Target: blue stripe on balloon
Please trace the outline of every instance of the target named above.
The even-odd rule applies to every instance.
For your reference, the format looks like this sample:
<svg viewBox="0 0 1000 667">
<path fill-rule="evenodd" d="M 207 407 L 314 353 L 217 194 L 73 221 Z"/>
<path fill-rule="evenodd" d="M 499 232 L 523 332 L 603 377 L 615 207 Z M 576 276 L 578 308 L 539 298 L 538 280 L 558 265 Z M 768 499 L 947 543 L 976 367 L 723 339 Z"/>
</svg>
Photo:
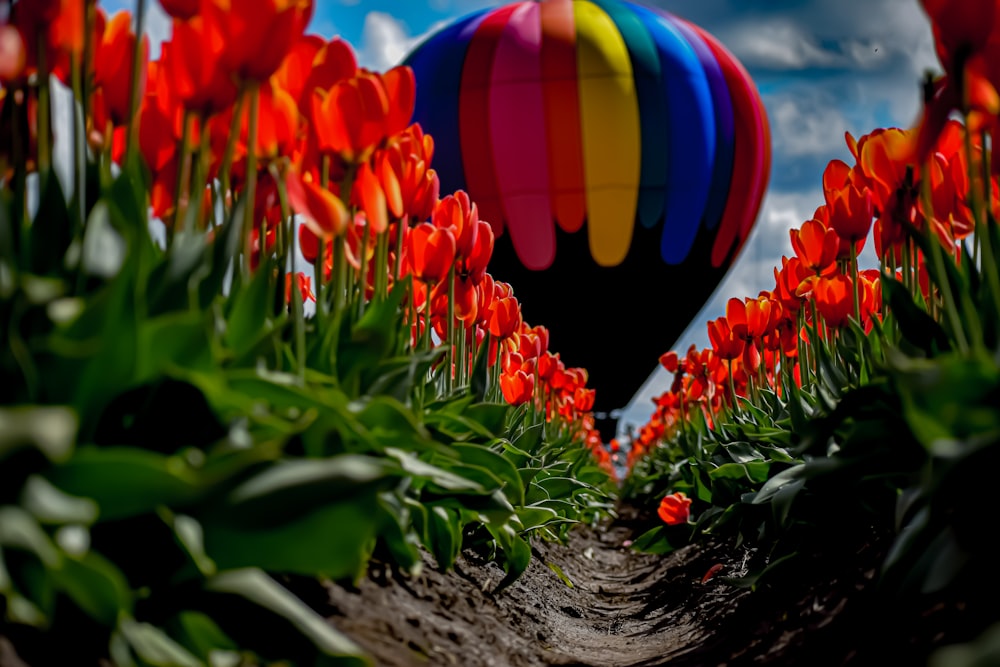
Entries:
<svg viewBox="0 0 1000 667">
<path fill-rule="evenodd" d="M 694 49 L 673 25 L 649 9 L 630 3 L 626 3 L 645 25 L 659 52 L 669 111 L 669 175 L 665 217 L 661 239 L 661 255 L 667 264 L 679 264 L 685 260 L 694 242 L 705 211 L 713 176 L 716 133 L 712 97 L 706 75 Z"/>
<path fill-rule="evenodd" d="M 656 45 L 640 19 L 619 2 L 608 2 L 604 0 L 591 0 L 609 15 L 625 42 L 632 65 L 640 116 L 641 156 L 640 178 L 637 209 L 639 222 L 648 229 L 663 219 L 666 202 L 666 189 L 668 181 L 669 113 L 665 89 L 661 82 L 663 74 Z"/>
<path fill-rule="evenodd" d="M 458 130 L 459 122 L 459 92 L 466 51 L 470 40 L 481 22 L 494 8 L 487 8 L 464 17 L 449 25 L 429 37 L 410 54 L 403 63 L 419 73 L 412 121 L 420 124 L 425 134 L 430 134 L 434 140 L 434 155 L 431 166 L 438 172 L 442 194 L 466 189 Z"/>
<path fill-rule="evenodd" d="M 669 14 L 663 12 L 695 50 L 701 62 L 707 77 L 713 100 L 716 125 L 716 152 L 711 186 L 704 216 L 703 223 L 707 229 L 714 230 L 721 221 L 729 191 L 732 174 L 735 145 L 734 113 L 731 96 L 721 68 L 711 51 L 702 38 L 682 22 L 674 21 Z"/>
</svg>

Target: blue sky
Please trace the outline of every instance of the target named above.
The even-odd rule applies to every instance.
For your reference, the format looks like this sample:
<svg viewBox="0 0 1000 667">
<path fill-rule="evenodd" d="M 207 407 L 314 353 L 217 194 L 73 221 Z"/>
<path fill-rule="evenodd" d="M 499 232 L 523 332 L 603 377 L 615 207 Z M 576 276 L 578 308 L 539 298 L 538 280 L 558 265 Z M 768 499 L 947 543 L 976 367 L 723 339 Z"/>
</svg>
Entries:
<svg viewBox="0 0 1000 667">
<path fill-rule="evenodd" d="M 843 139 L 846 130 L 858 137 L 878 127 L 909 127 L 918 114 L 919 82 L 926 69 L 938 70 L 929 25 L 917 0 L 641 0 L 688 19 L 714 35 L 746 66 L 761 92 L 772 129 L 773 161 L 770 185 L 753 234 L 727 278 L 674 347 L 683 352 L 691 342 L 700 347 L 708 345 L 705 322 L 723 314 L 727 298 L 748 296 L 773 287 L 773 271 L 782 254 L 791 255 L 788 230 L 803 223 L 823 201 L 820 176 L 829 159 L 851 160 Z M 362 65 L 382 71 L 398 63 L 423 38 L 446 23 L 476 9 L 503 3 L 481 0 L 316 0 L 316 12 L 309 31 L 329 38 L 338 34 L 354 46 Z M 664 371 L 655 371 L 622 416 L 622 423 L 643 424 L 652 412 L 651 399 L 668 387 L 670 378 Z M 155 41 L 169 36 L 169 25 L 156 2 L 152 2 L 147 29 Z M 117 0 L 101 3 L 110 11 L 135 4 L 132 0 Z M 672 343 L 664 341 L 664 352 Z"/>
</svg>

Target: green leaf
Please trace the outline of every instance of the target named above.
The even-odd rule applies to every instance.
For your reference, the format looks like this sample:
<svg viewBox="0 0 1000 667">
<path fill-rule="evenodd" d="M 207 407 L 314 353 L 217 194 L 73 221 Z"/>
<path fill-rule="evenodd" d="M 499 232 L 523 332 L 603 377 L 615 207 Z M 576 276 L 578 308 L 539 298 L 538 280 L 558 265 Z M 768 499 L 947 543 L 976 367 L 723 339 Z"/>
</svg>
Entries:
<svg viewBox="0 0 1000 667">
<path fill-rule="evenodd" d="M 133 619 L 123 619 L 119 626 L 119 630 L 140 659 L 146 664 L 155 667 L 204 667 L 204 663 L 161 630 L 151 624 L 138 622 Z"/>
<path fill-rule="evenodd" d="M 780 471 L 765 482 L 754 498 L 753 504 L 761 504 L 770 501 L 778 491 L 787 485 L 796 485 L 795 488 L 799 488 L 804 485 L 807 474 L 806 466 L 803 463 L 790 468 Z"/>
<path fill-rule="evenodd" d="M 472 444 L 453 443 L 451 447 L 456 453 L 462 462 L 488 471 L 503 484 L 503 489 L 512 505 L 524 505 L 525 493 L 523 482 L 517 468 L 507 459 L 501 455 L 483 446 Z"/>
<path fill-rule="evenodd" d="M 374 492 L 375 486 L 387 479 L 398 476 L 398 469 L 387 462 L 374 457 L 345 454 L 324 459 L 304 459 L 283 461 L 272 465 L 242 483 L 230 492 L 221 510 L 227 522 L 240 525 L 265 526 L 279 524 L 289 517 L 334 501 L 346 500 Z"/>
<path fill-rule="evenodd" d="M 523 532 L 527 532 L 553 524 L 564 523 L 578 523 L 578 521 L 561 515 L 554 509 L 550 507 L 538 505 L 527 507 L 521 507 L 516 509 L 516 514 L 522 525 Z"/>
<path fill-rule="evenodd" d="M 205 516 L 202 520 L 205 531 L 205 551 L 221 570 L 258 567 L 274 572 L 321 576 L 337 579 L 356 576 L 367 563 L 370 545 L 376 534 L 376 494 L 372 489 L 339 502 L 330 502 L 313 507 L 299 507 L 295 513 L 286 513 L 281 522 L 273 525 L 261 525 L 251 516 L 234 517 L 233 513 Z M 279 515 L 275 512 L 270 519 L 276 520 Z"/>
<path fill-rule="evenodd" d="M 394 561 L 411 576 L 418 576 L 422 568 L 422 560 L 418 549 L 419 539 L 412 527 L 409 505 L 404 504 L 395 493 L 381 493 L 378 498 L 376 519 L 379 535 L 392 555 Z"/>
<path fill-rule="evenodd" d="M 120 614 L 132 614 L 132 593 L 124 574 L 110 561 L 94 552 L 89 552 L 79 559 L 63 558 L 61 567 L 52 571 L 52 577 L 56 587 L 65 592 L 84 612 L 103 625 L 111 627 L 117 623 Z"/>
<path fill-rule="evenodd" d="M 413 454 L 393 448 L 386 448 L 385 453 L 391 458 L 397 461 L 405 472 L 428 483 L 428 489 L 436 493 L 448 494 L 452 493 L 479 494 L 486 494 L 491 492 L 479 483 L 468 478 L 422 460 Z"/>
<path fill-rule="evenodd" d="M 34 554 L 48 569 L 58 569 L 61 565 L 63 556 L 52 541 L 33 517 L 22 509 L 14 506 L 0 506 L 0 547 L 19 549 Z"/>
<path fill-rule="evenodd" d="M 521 451 L 533 453 L 538 449 L 540 443 L 542 442 L 543 432 L 543 424 L 538 424 L 527 428 L 519 435 L 513 439 L 512 444 Z"/>
<path fill-rule="evenodd" d="M 32 270 L 39 275 L 60 273 L 64 268 L 66 254 L 72 240 L 72 230 L 74 226 L 70 219 L 66 200 L 60 183 L 54 172 L 40 177 L 39 194 L 39 208 L 30 226 L 28 235 Z"/>
<path fill-rule="evenodd" d="M 247 568 L 220 574 L 208 580 L 205 585 L 207 590 L 239 595 L 289 621 L 325 655 L 346 659 L 345 664 L 369 667 L 373 664 L 360 647 L 333 627 L 329 622 L 307 606 L 294 595 L 257 568 Z"/>
<path fill-rule="evenodd" d="M 379 449 L 389 446 L 419 451 L 423 451 L 435 445 L 426 429 L 417 420 L 413 412 L 409 410 L 397 399 L 385 395 L 362 400 L 363 407 L 359 411 L 355 411 L 355 416 L 360 424 L 366 428 L 371 438 L 371 444 Z"/>
<path fill-rule="evenodd" d="M 105 448 L 85 447 L 79 449 L 69 461 L 46 472 L 45 477 L 54 485 L 70 495 L 93 498 L 100 508 L 100 520 L 104 521 L 123 518 L 153 512 L 160 504 L 175 508 L 188 505 L 198 499 L 203 491 L 199 478 L 181 458 L 165 456 L 154 452 L 128 447 L 111 447 Z"/>
<path fill-rule="evenodd" d="M 660 555 L 669 553 L 677 549 L 668 541 L 667 531 L 665 526 L 657 526 L 644 533 L 633 542 L 631 548 L 641 552 Z"/>
<path fill-rule="evenodd" d="M 906 341 L 929 357 L 950 349 L 950 340 L 941 325 L 922 308 L 918 306 L 907 288 L 891 276 L 883 275 L 881 281 L 883 291 L 895 317 L 900 333 Z"/>
<path fill-rule="evenodd" d="M 138 341 L 143 354 L 139 355 L 135 381 L 139 383 L 156 378 L 166 371 L 176 367 L 180 367 L 209 372 L 218 366 L 213 356 L 213 344 L 210 332 L 210 321 L 206 315 L 195 311 L 188 311 L 164 315 L 140 322 L 138 330 Z"/>
<path fill-rule="evenodd" d="M 462 548 L 462 536 L 463 522 L 459 511 L 439 505 L 428 506 L 428 534 L 429 548 L 434 555 L 440 570 L 447 571 L 453 566 Z"/>
<path fill-rule="evenodd" d="M 374 368 L 381 361 L 395 356 L 397 352 L 398 333 L 401 329 L 402 310 L 400 304 L 407 291 L 402 280 L 394 286 L 387 299 L 383 301 L 369 303 L 362 317 L 351 329 L 349 339 L 341 340 L 336 352 L 337 374 L 344 386 L 353 386 L 358 380 L 358 376 L 366 369 Z M 378 376 L 368 378 L 366 385 L 370 384 L 376 380 Z M 359 393 L 364 389 L 359 386 Z"/>
<path fill-rule="evenodd" d="M 66 461 L 73 449 L 78 427 L 77 415 L 72 409 L 65 407 L 16 406 L 18 407 L 0 407 L 0 462 L 16 450 L 23 448 L 31 448 L 38 449 L 52 462 Z"/>
<path fill-rule="evenodd" d="M 496 540 L 503 552 L 504 567 L 506 575 L 493 591 L 495 595 L 516 581 L 527 569 L 531 560 L 531 549 L 529 544 L 517 534 L 515 530 L 508 523 L 501 526 L 487 525 L 487 528 Z"/>
<path fill-rule="evenodd" d="M 202 612 L 187 610 L 179 613 L 171 623 L 171 627 L 176 629 L 174 634 L 183 645 L 197 655 L 207 660 L 213 651 L 236 651 L 240 649 L 231 638 L 227 636 L 211 618 Z"/>
<path fill-rule="evenodd" d="M 550 499 L 563 498 L 571 498 L 577 493 L 583 490 L 595 490 L 594 487 L 579 480 L 568 477 L 556 476 L 550 476 L 537 479 L 537 484 L 544 488 Z"/>
<path fill-rule="evenodd" d="M 752 461 L 747 463 L 730 463 L 724 464 L 715 469 L 709 471 L 709 477 L 713 480 L 725 479 L 740 480 L 745 480 L 753 484 L 761 483 L 766 480 L 771 463 L 764 461 Z"/>
<path fill-rule="evenodd" d="M 546 562 L 546 564 L 563 582 L 567 587 L 571 588 L 575 587 L 571 580 L 557 564 L 549 562 Z"/>
<path fill-rule="evenodd" d="M 248 351 L 259 338 L 262 332 L 268 331 L 273 325 L 269 320 L 272 307 L 271 300 L 272 288 L 269 271 L 260 270 L 252 277 L 249 283 L 232 296 L 232 309 L 227 318 L 224 340 L 239 358 Z"/>
<path fill-rule="evenodd" d="M 65 524 L 80 524 L 89 525 L 97 519 L 99 511 L 98 506 L 92 499 L 68 495 L 55 487 L 43 477 L 32 475 L 26 480 L 21 497 L 21 506 L 42 522 L 60 525 Z"/>
</svg>

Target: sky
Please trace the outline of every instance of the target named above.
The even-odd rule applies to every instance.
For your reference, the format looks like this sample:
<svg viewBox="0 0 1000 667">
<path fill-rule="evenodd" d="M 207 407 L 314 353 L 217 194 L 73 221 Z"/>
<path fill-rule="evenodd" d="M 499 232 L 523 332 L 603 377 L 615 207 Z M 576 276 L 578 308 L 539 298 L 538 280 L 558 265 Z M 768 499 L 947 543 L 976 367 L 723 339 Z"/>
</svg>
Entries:
<svg viewBox="0 0 1000 667">
<path fill-rule="evenodd" d="M 768 190 L 752 234 L 736 262 L 715 293 L 676 344 L 664 340 L 664 351 L 675 349 L 683 353 L 690 344 L 707 347 L 706 321 L 723 315 L 728 298 L 753 296 L 774 286 L 773 268 L 780 265 L 780 256 L 792 254 L 788 231 L 806 221 L 823 201 L 821 179 L 824 167 L 832 159 L 852 160 L 845 143 L 845 131 L 859 137 L 879 127 L 911 127 L 919 112 L 920 82 L 926 70 L 939 71 L 928 21 L 917 0 L 640 0 L 644 4 L 659 7 L 692 22 L 714 35 L 748 70 L 761 94 L 771 125 L 773 159 Z M 339 34 L 355 48 L 360 64 L 380 72 L 399 63 L 419 42 L 448 23 L 475 10 L 504 3 L 486 0 L 316 0 L 316 10 L 308 31 L 328 38 Z M 652 399 L 668 388 L 671 377 L 660 368 L 650 376 L 620 417 L 620 429 L 630 423 L 640 427 L 653 413 Z M 169 23 L 155 1 L 150 3 L 147 30 L 155 43 L 169 36 Z M 102 1 L 108 11 L 134 6 L 134 0 Z M 870 249 L 861 260 L 874 264 Z"/>
</svg>

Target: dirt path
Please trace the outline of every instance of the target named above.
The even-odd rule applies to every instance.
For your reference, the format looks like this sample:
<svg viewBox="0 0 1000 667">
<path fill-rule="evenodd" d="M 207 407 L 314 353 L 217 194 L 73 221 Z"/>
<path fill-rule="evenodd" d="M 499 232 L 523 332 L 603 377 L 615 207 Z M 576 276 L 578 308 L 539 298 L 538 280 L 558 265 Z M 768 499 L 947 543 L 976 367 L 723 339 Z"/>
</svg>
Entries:
<svg viewBox="0 0 1000 667">
<path fill-rule="evenodd" d="M 410 579 L 379 567 L 354 591 L 329 583 L 327 608 L 319 607 L 340 628 L 371 652 L 380 666 L 436 665 L 490 666 L 585 665 L 616 667 L 665 664 L 679 665 L 718 640 L 716 629 L 739 606 L 735 601 L 748 593 L 713 580 L 703 584 L 700 579 L 716 561 L 711 548 L 685 548 L 666 556 L 639 554 L 621 546 L 632 535 L 629 527 L 615 524 L 604 530 L 578 529 L 567 544 L 535 543 L 535 557 L 524 576 L 497 596 L 491 593 L 503 576 L 501 568 L 492 563 L 460 559 L 453 574 L 436 572 L 429 557 L 421 576 Z M 738 553 L 727 556 L 729 572 L 740 566 Z M 549 565 L 556 565 L 573 585 L 569 586 Z"/>
</svg>

